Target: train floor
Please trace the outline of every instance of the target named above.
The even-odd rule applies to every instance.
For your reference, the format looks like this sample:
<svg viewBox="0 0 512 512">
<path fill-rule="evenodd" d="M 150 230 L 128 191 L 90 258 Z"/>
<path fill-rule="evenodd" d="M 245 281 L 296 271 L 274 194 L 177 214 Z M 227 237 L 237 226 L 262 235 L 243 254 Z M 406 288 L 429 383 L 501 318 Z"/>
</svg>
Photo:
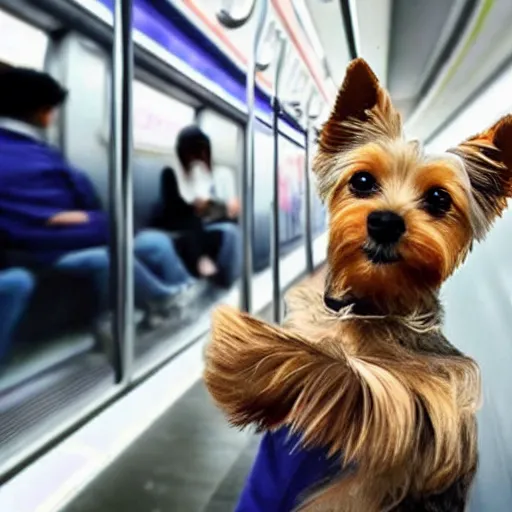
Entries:
<svg viewBox="0 0 512 512">
<path fill-rule="evenodd" d="M 225 512 L 233 510 L 256 451 L 258 442 L 257 436 L 249 432 L 240 432 L 230 428 L 212 402 L 201 380 L 187 391 L 183 397 L 65 508 L 64 512 Z"/>
</svg>

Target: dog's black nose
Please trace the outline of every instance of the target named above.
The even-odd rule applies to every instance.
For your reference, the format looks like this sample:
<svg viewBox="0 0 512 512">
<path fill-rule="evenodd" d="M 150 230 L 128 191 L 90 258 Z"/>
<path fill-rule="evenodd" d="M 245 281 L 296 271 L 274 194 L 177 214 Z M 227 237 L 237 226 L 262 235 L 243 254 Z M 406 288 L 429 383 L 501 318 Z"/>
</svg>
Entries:
<svg viewBox="0 0 512 512">
<path fill-rule="evenodd" d="M 401 216 L 391 211 L 374 211 L 368 215 L 367 222 L 367 228 L 369 236 L 378 244 L 387 244 L 396 243 L 405 232 L 406 228 L 405 222 Z"/>
</svg>

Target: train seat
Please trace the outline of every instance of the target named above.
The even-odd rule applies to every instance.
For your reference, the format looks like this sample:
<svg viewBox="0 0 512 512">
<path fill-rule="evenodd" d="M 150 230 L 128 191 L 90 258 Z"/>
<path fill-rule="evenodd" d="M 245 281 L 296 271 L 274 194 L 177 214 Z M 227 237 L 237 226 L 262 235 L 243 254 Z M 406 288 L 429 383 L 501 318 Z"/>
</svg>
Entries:
<svg viewBox="0 0 512 512">
<path fill-rule="evenodd" d="M 175 164 L 167 158 L 157 155 L 151 155 L 135 153 L 133 164 L 133 177 L 134 227 L 136 231 L 146 228 L 151 226 L 154 214 L 160 203 L 160 185 L 161 173 L 164 167 Z"/>
</svg>

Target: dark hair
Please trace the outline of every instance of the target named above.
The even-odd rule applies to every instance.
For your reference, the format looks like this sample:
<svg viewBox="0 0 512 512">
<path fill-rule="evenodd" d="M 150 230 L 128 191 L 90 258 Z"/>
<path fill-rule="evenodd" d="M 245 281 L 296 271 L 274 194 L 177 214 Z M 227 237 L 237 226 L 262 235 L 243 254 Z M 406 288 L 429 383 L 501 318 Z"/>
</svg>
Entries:
<svg viewBox="0 0 512 512">
<path fill-rule="evenodd" d="M 24 120 L 30 119 L 39 110 L 45 108 L 55 108 L 63 103 L 67 95 L 67 91 L 52 77 L 46 73 L 26 68 L 7 66 L 0 66 L 0 116 Z"/>
<path fill-rule="evenodd" d="M 205 160 L 208 166 L 211 167 L 211 143 L 209 138 L 196 124 L 183 128 L 178 135 L 176 145 L 176 149 L 180 162 L 186 171 L 191 160 L 196 159 Z"/>
<path fill-rule="evenodd" d="M 7 71 L 5 70 L 12 69 L 13 66 L 9 64 L 4 61 L 0 61 L 0 72 Z"/>
</svg>

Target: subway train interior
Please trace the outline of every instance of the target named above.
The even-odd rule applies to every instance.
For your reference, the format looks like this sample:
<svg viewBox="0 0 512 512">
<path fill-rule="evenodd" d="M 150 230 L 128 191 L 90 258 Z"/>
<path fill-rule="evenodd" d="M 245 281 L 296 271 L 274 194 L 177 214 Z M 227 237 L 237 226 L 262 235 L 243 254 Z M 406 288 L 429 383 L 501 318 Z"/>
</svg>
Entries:
<svg viewBox="0 0 512 512">
<path fill-rule="evenodd" d="M 0 232 L 2 236 L 0 289 L 0 512 L 208 512 L 233 510 L 260 441 L 258 434 L 231 428 L 209 396 L 201 378 L 211 314 L 218 303 L 227 303 L 274 321 L 282 319 L 282 295 L 292 285 L 321 270 L 326 261 L 328 216 L 311 169 L 319 131 L 328 117 L 350 60 L 362 56 L 370 65 L 402 115 L 406 136 L 422 141 L 427 152 L 441 153 L 512 111 L 512 2 L 503 0 L 0 0 L 0 96 L 13 94 L 14 100 L 0 99 Z M 447 337 L 481 365 L 484 403 L 478 415 L 480 460 L 469 509 L 473 512 L 509 512 L 512 508 L 512 414 L 510 407 L 512 333 L 512 216 L 506 211 L 484 242 L 475 243 L 468 261 L 442 287 Z M 200 162 L 198 147 L 216 173 L 214 187 L 222 196 L 196 226 L 183 223 L 180 211 L 187 210 L 185 169 Z M 54 116 L 30 126 L 9 113 L 39 101 Z M 54 187 L 65 178 L 75 190 L 72 208 Z M 52 184 L 37 171 L 37 164 L 59 168 Z M 39 194 L 43 188 L 58 202 L 52 210 Z M 39 232 L 28 229 L 30 219 L 40 220 Z"/>
</svg>

